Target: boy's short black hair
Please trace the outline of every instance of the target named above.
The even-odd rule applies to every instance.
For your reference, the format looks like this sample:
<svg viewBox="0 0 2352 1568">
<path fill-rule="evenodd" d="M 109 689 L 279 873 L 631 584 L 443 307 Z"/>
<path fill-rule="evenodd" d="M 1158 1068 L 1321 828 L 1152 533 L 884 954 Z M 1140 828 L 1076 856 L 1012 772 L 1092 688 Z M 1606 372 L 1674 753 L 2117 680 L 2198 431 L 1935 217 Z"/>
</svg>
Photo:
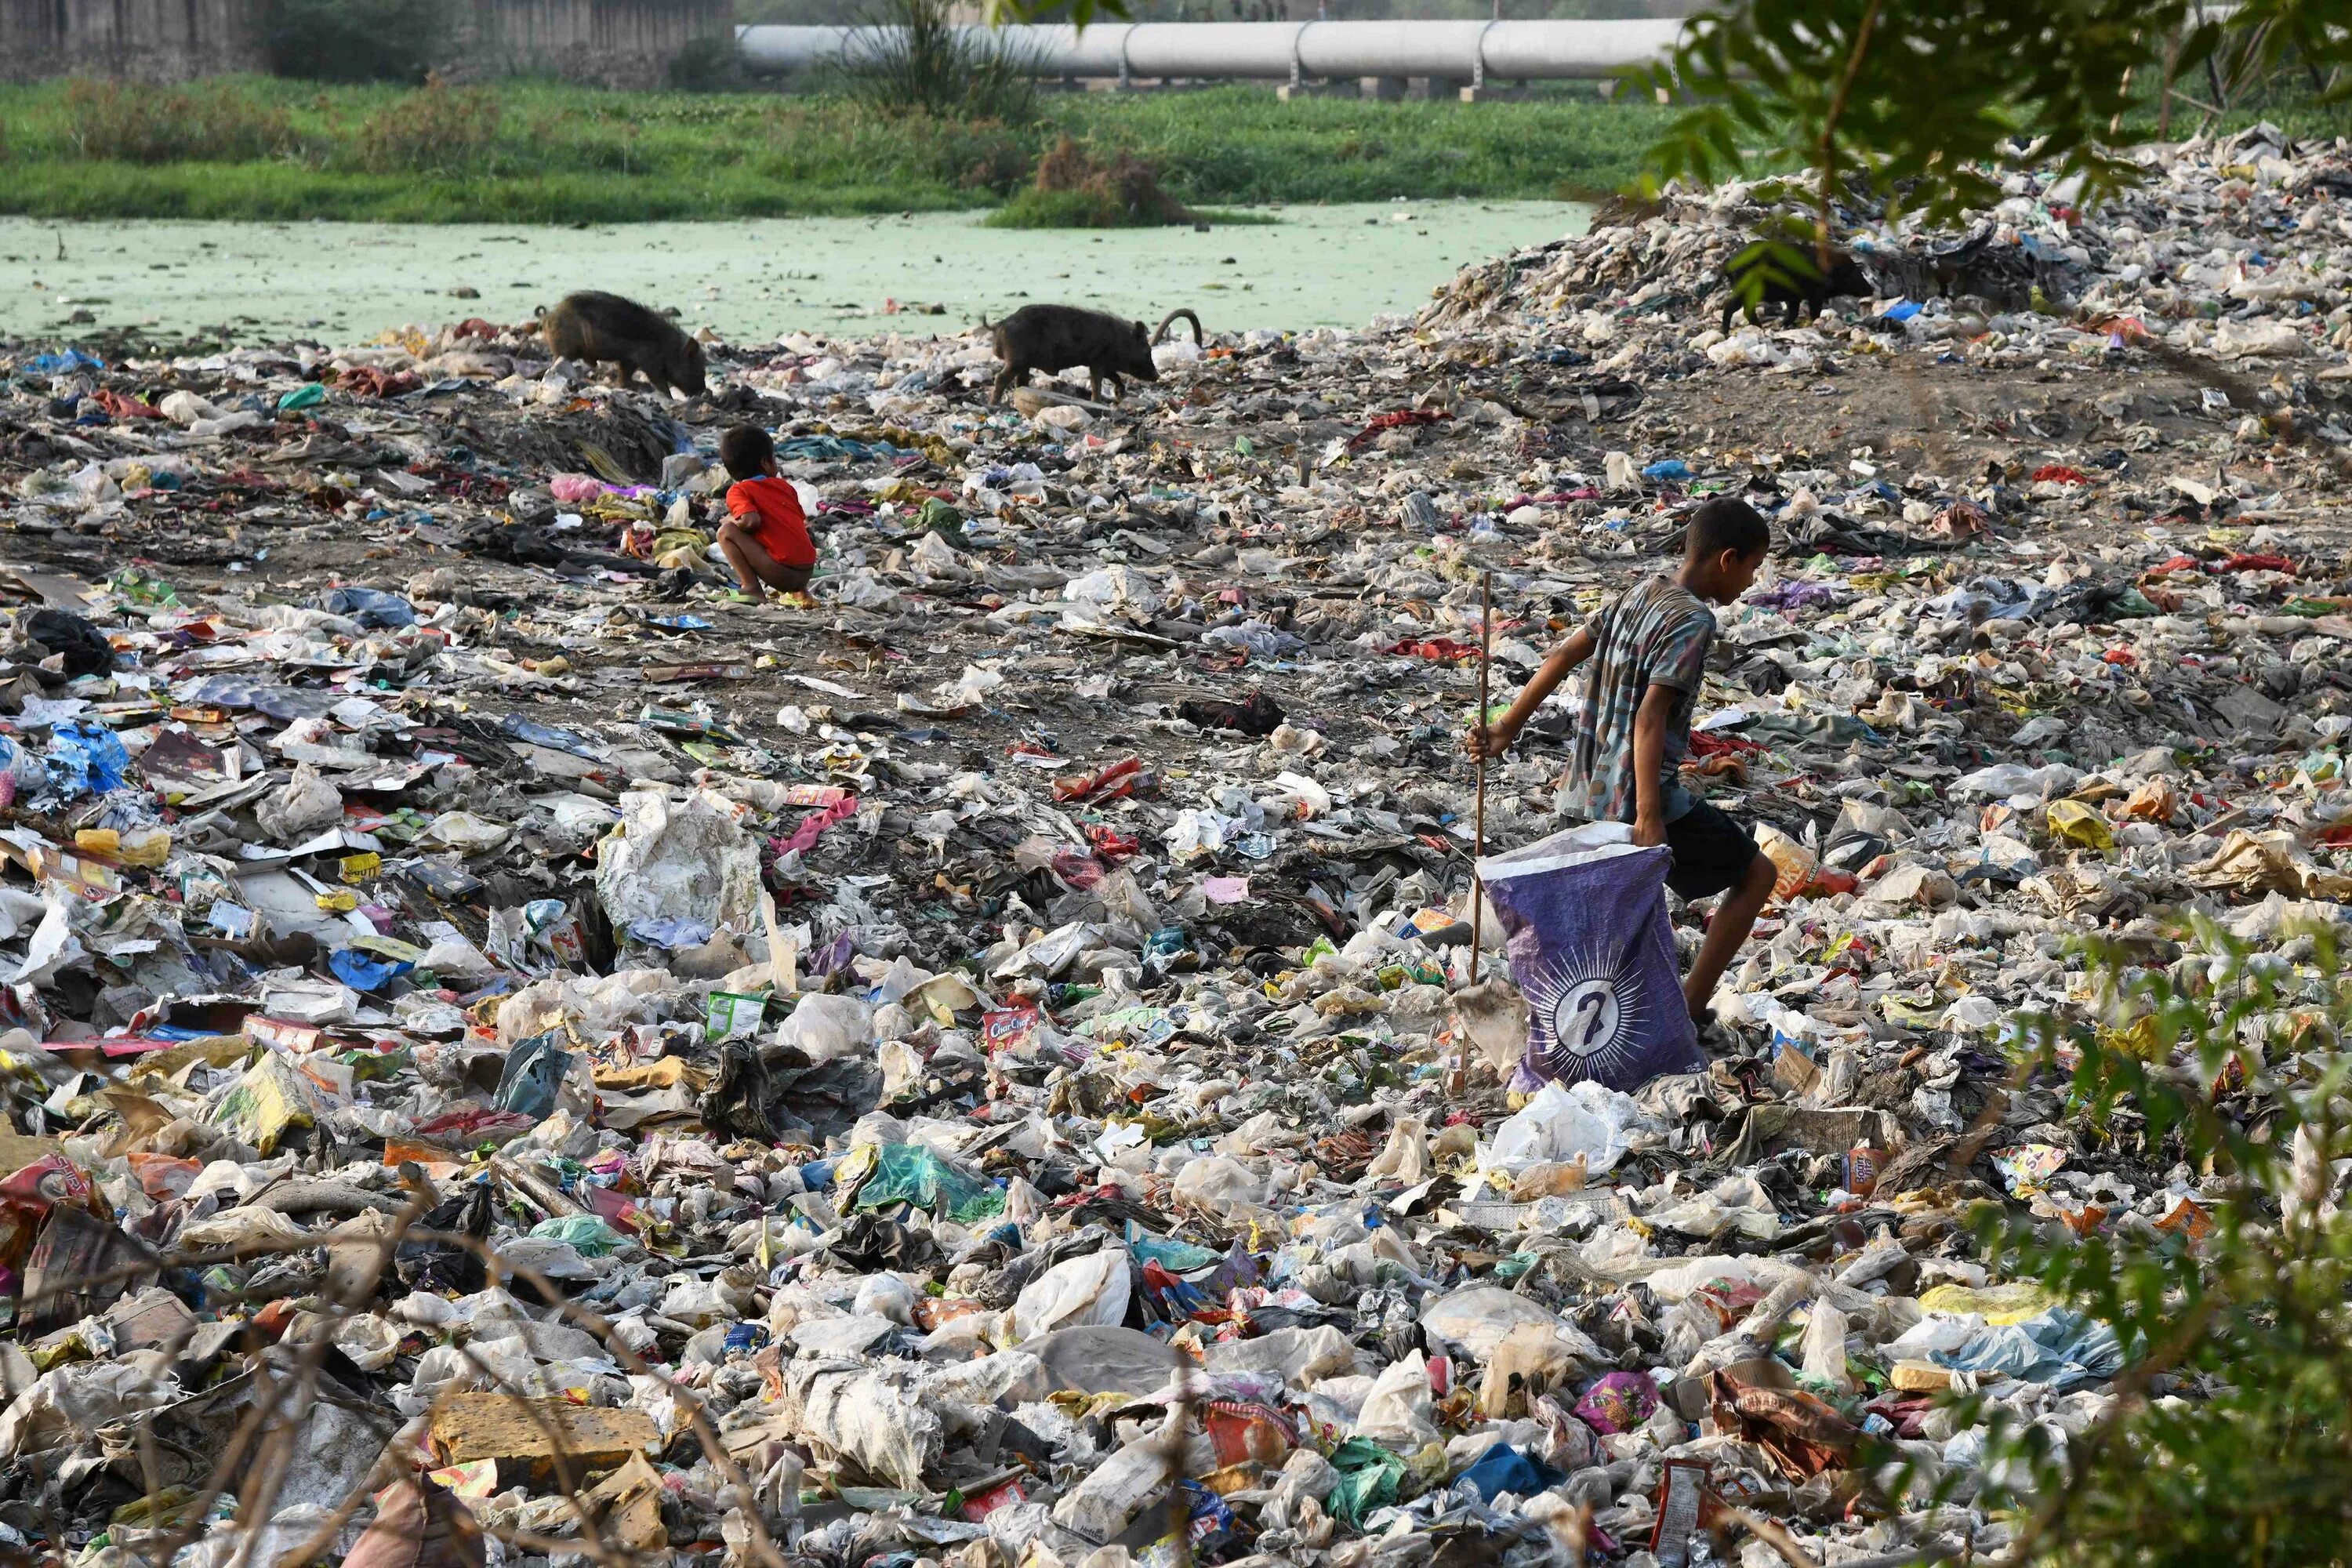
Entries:
<svg viewBox="0 0 2352 1568">
<path fill-rule="evenodd" d="M 1708 500 L 1692 514 L 1687 526 L 1685 551 L 1687 560 L 1703 560 L 1732 550 L 1742 560 L 1761 555 L 1770 545 L 1770 530 L 1761 516 L 1744 501 L 1728 496 Z"/>
<path fill-rule="evenodd" d="M 720 461 L 733 479 L 740 481 L 761 477 L 768 462 L 774 458 L 773 443 L 766 431 L 759 426 L 746 425 L 729 428 L 722 435 L 718 447 Z"/>
</svg>

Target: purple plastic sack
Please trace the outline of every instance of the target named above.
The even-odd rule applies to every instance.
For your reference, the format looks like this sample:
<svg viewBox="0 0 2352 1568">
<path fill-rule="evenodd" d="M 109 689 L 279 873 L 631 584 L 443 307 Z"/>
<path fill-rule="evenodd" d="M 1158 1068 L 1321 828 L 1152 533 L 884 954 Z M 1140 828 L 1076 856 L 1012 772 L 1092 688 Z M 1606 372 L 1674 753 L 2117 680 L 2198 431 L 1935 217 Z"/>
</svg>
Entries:
<svg viewBox="0 0 2352 1568">
<path fill-rule="evenodd" d="M 1590 1079 L 1610 1089 L 1631 1092 L 1656 1075 L 1697 1071 L 1705 1063 L 1682 992 L 1664 893 L 1672 852 L 1663 847 L 1636 847 L 1625 824 L 1586 824 L 1478 863 L 1478 873 L 1505 932 L 1512 975 L 1529 1006 L 1527 1049 L 1513 1076 L 1513 1087 L 1529 1090 L 1546 1081 L 1570 1083 Z"/>
</svg>

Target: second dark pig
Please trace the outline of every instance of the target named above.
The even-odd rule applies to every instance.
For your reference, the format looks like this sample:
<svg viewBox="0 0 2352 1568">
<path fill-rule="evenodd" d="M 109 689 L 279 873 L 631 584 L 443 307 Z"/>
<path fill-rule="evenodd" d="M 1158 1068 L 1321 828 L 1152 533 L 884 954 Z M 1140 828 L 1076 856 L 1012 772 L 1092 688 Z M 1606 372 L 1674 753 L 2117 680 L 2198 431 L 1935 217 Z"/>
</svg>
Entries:
<svg viewBox="0 0 2352 1568">
<path fill-rule="evenodd" d="M 1123 396 L 1125 377 L 1153 384 L 1160 379 L 1151 349 L 1174 321 L 1181 318 L 1191 323 L 1197 346 L 1204 338 L 1198 316 L 1189 310 L 1172 310 L 1150 334 L 1140 321 L 1128 321 L 1102 312 L 1063 305 L 1028 305 L 991 326 L 995 353 L 1003 365 L 992 387 L 992 402 L 1001 403 L 1014 386 L 1025 384 L 1034 371 L 1054 374 L 1082 366 L 1088 371 L 1091 395 L 1099 401 L 1106 381 L 1110 384 L 1114 401 Z"/>
<path fill-rule="evenodd" d="M 1760 269 L 1761 290 L 1754 301 L 1745 303 L 1745 318 L 1752 324 L 1758 320 L 1759 306 L 1781 305 L 1784 324 L 1795 324 L 1807 306 L 1817 317 L 1831 298 L 1843 296 L 1869 297 L 1875 292 L 1873 283 L 1849 253 L 1832 251 L 1827 269 L 1819 269 L 1819 258 L 1808 251 L 1800 262 L 1783 255 L 1778 266 L 1768 266 L 1765 254 L 1745 250 L 1725 268 L 1724 280 L 1732 291 L 1723 311 L 1722 329 L 1727 333 L 1734 315 L 1742 310 L 1749 279 Z"/>
<path fill-rule="evenodd" d="M 702 345 L 661 314 L 626 299 L 601 291 L 579 291 L 566 297 L 541 318 L 541 331 L 551 352 L 559 357 L 617 365 L 622 385 L 642 374 L 655 387 L 698 396 L 708 390 Z"/>
</svg>

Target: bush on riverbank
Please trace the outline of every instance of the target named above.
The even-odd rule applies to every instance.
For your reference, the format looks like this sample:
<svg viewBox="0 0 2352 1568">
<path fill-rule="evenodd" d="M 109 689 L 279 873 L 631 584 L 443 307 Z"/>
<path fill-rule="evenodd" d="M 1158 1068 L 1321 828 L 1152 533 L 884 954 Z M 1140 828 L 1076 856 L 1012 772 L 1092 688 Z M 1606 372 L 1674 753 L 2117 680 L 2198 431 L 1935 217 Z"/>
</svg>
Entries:
<svg viewBox="0 0 2352 1568">
<path fill-rule="evenodd" d="M 182 163 L 247 163 L 278 157 L 294 151 L 299 142 L 290 114 L 283 106 L 263 102 L 228 82 L 166 89 L 144 84 L 77 80 L 65 84 L 62 110 L 72 155 L 93 161 L 154 164 Z"/>
<path fill-rule="evenodd" d="M 490 156 L 497 143 L 502 110 L 497 98 L 482 88 L 455 89 L 436 79 L 423 88 L 379 109 L 362 124 L 352 146 L 352 158 L 368 173 L 457 174 L 478 167 Z"/>
<path fill-rule="evenodd" d="M 1158 165 L 1122 149 L 1101 154 L 1081 146 L 1066 133 L 1038 162 L 1034 181 L 986 220 L 992 226 L 1024 228 L 1097 228 L 1189 225 L 1199 220 L 1193 213 L 1162 189 Z"/>
</svg>

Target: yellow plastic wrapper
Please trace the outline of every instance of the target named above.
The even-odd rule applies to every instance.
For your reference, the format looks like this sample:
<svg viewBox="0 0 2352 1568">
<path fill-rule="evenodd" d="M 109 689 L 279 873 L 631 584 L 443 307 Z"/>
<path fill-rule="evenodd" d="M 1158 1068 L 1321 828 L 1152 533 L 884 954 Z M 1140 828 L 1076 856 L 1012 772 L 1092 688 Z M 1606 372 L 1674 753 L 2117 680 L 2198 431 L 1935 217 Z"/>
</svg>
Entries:
<svg viewBox="0 0 2352 1568">
<path fill-rule="evenodd" d="M 2105 1031 L 2105 1044 L 2142 1061 L 2154 1062 L 2164 1060 L 2168 1054 L 2166 1045 L 2158 1035 L 2157 1018 L 2152 1015 L 2145 1015 L 2123 1028 Z"/>
<path fill-rule="evenodd" d="M 1918 1299 L 1921 1309 L 1935 1312 L 1979 1315 L 1992 1325 L 2013 1324 L 2039 1315 L 2060 1300 L 2032 1281 L 2014 1281 L 1985 1287 L 1938 1286 L 1922 1293 Z"/>
<path fill-rule="evenodd" d="M 316 1125 L 312 1096 L 299 1074 L 275 1052 L 264 1052 L 216 1107 L 210 1118 L 212 1124 L 268 1157 L 288 1128 Z"/>
<path fill-rule="evenodd" d="M 2047 812 L 2047 824 L 2053 837 L 2100 852 L 2113 849 L 2115 842 L 2112 830 L 2104 816 L 2094 808 L 2075 800 L 2063 799 L 2050 804 Z"/>
</svg>

